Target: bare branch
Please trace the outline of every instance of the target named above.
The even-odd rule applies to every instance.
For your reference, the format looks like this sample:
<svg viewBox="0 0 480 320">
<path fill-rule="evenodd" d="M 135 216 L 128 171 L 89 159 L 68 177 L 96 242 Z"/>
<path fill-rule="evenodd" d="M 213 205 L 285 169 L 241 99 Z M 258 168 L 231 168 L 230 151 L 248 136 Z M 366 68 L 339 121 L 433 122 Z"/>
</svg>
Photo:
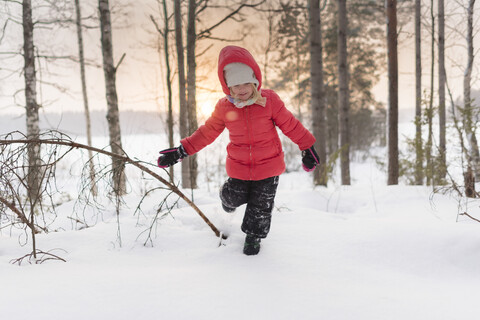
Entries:
<svg viewBox="0 0 480 320">
<path fill-rule="evenodd" d="M 103 154 L 132 165 L 156 179 L 165 185 L 175 193 L 194 209 L 197 213 L 211 229 L 217 237 L 222 237 L 226 239 L 226 236 L 221 233 L 210 221 L 196 205 L 185 195 L 179 190 L 177 186 L 169 182 L 156 173 L 141 164 L 143 162 L 134 160 L 126 156 L 106 151 L 107 150 L 100 149 L 86 145 L 77 143 L 66 139 L 14 139 L 10 140 L 0 140 L 0 146 L 4 146 L 14 144 L 35 144 L 58 145 L 68 146 L 72 148 L 79 149 L 91 150 L 97 153 Z"/>
<path fill-rule="evenodd" d="M 157 31 L 162 37 L 164 36 L 163 32 L 160 28 L 152 15 L 150 15 L 150 18 L 155 27 Z"/>
<path fill-rule="evenodd" d="M 212 31 L 213 30 L 232 18 L 237 14 L 244 8 L 254 8 L 264 3 L 265 1 L 266 0 L 261 0 L 257 3 L 253 4 L 249 4 L 243 3 L 239 5 L 236 9 L 231 12 L 226 16 L 222 19 L 210 27 L 202 31 L 197 34 L 197 39 L 205 38 L 207 34 L 208 36 Z"/>
<path fill-rule="evenodd" d="M 120 59 L 119 61 L 115 67 L 115 72 L 116 72 L 118 68 L 123 61 L 126 55 L 126 53 L 123 53 L 123 54 Z"/>
<path fill-rule="evenodd" d="M 11 0 L 2 0 L 5 2 L 14 3 L 20 5 L 22 5 L 22 2 L 21 1 Z"/>
<path fill-rule="evenodd" d="M 0 39 L 0 43 L 1 43 L 5 35 L 7 26 L 9 21 L 11 20 L 9 19 L 8 18 L 5 22 L 4 26 L 2 27 Z"/>
<path fill-rule="evenodd" d="M 475 221 L 480 222 L 480 220 L 473 217 L 467 213 L 465 212 L 458 214 L 460 215 L 464 215 L 470 218 Z"/>
<path fill-rule="evenodd" d="M 17 208 L 16 208 L 15 204 L 10 202 L 1 196 L 0 197 L 0 202 L 2 203 L 18 216 L 18 218 L 32 230 L 34 230 L 35 233 L 39 233 L 38 229 L 32 224 L 30 222 L 27 218 L 22 211 Z"/>
</svg>

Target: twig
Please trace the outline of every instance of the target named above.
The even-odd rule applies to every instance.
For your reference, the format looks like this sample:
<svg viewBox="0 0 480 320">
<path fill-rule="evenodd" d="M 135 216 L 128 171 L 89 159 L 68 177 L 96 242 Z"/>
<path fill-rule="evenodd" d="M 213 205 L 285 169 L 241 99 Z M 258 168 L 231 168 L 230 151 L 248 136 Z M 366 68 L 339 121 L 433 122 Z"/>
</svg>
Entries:
<svg viewBox="0 0 480 320">
<path fill-rule="evenodd" d="M 28 258 L 28 263 L 32 264 L 32 257 L 35 264 L 41 264 L 46 261 L 49 260 L 59 260 L 65 262 L 66 262 L 66 260 L 60 257 L 49 252 L 45 252 L 41 250 L 36 249 L 36 250 L 19 258 L 11 260 L 10 263 L 14 264 L 18 264 L 20 266 L 23 261 L 27 258 Z M 36 255 L 42 255 L 42 258 L 35 258 Z"/>
<path fill-rule="evenodd" d="M 80 220 L 81 219 L 71 217 L 67 217 L 67 218 L 72 220 L 76 222 L 77 223 L 79 223 L 85 225 L 85 228 L 89 228 L 90 226 L 86 223 L 85 222 Z"/>
<path fill-rule="evenodd" d="M 115 67 L 114 69 L 116 73 L 116 71 L 117 71 L 120 65 L 123 61 L 126 55 L 126 53 L 123 53 L 119 61 Z"/>
<path fill-rule="evenodd" d="M 480 220 L 473 217 L 467 213 L 465 212 L 459 214 L 461 215 L 465 215 L 473 220 L 479 222 L 480 224 Z"/>
</svg>

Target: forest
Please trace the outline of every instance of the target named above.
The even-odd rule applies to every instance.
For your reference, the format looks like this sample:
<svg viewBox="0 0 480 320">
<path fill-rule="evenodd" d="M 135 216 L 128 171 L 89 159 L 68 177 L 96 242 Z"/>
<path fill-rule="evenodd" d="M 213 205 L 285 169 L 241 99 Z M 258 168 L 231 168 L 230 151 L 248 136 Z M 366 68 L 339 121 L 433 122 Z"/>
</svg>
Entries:
<svg viewBox="0 0 480 320">
<path fill-rule="evenodd" d="M 101 256 L 119 249 L 122 262 L 134 249 L 140 262 L 148 256 L 135 246 L 157 248 L 154 263 L 162 264 L 162 253 L 172 259 L 172 265 L 162 265 L 167 273 L 185 263 L 208 269 L 204 256 L 213 255 L 220 263 L 218 273 L 229 277 L 221 267 L 232 267 L 231 256 L 240 235 L 233 228 L 242 218 L 219 214 L 218 192 L 226 178 L 226 134 L 199 154 L 188 156 L 176 166 L 160 170 L 156 162 L 159 150 L 177 147 L 183 138 L 191 136 L 208 119 L 219 99 L 225 98 L 217 73 L 218 54 L 223 47 L 233 45 L 249 49 L 261 68 L 262 88 L 276 90 L 288 109 L 315 137 L 319 163 L 312 173 L 302 172 L 301 151 L 288 137 L 281 136 L 286 165 L 285 176 L 275 208 L 280 230 L 291 236 L 289 228 L 309 229 L 313 239 L 300 232 L 302 240 L 316 247 L 327 241 L 314 227 L 335 238 L 335 229 L 347 240 L 319 250 L 322 255 L 332 254 L 339 262 L 355 266 L 358 277 L 366 264 L 348 247 L 367 240 L 368 219 L 374 219 L 376 241 L 386 241 L 385 246 L 371 246 L 368 252 L 386 274 L 399 271 L 377 257 L 385 254 L 409 271 L 399 256 L 389 256 L 388 243 L 405 253 L 412 243 L 398 243 L 393 234 L 421 241 L 422 237 L 409 227 L 417 212 L 428 234 L 437 241 L 415 247 L 409 259 L 419 259 L 418 268 L 435 260 L 447 267 L 434 270 L 440 274 L 450 272 L 457 254 L 449 250 L 440 258 L 423 257 L 423 250 L 435 251 L 445 244 L 435 220 L 430 221 L 430 212 L 440 220 L 459 222 L 473 242 L 480 240 L 473 226 L 480 221 L 478 183 L 480 179 L 480 152 L 476 135 L 479 122 L 480 75 L 477 62 L 479 21 L 478 4 L 473 0 L 47 0 L 0 0 L 0 237 L 10 244 L 0 249 L 0 256 L 9 256 L 9 265 L 31 265 L 49 261 L 82 263 L 94 268 L 69 230 L 88 232 L 101 244 L 98 252 L 86 245 L 105 271 L 111 263 Z M 300 282 L 308 288 L 304 295 L 324 296 L 306 283 L 323 279 L 315 267 L 322 259 L 308 247 L 298 251 L 277 233 L 272 236 L 294 256 L 308 257 L 305 266 L 282 256 L 283 262 L 307 270 Z M 384 307 L 386 311 L 363 311 L 358 319 L 386 318 L 410 290 L 406 284 Z M 182 305 L 164 303 L 166 317 L 189 319 L 192 314 L 179 312 Z M 312 305 L 298 299 L 304 318 L 317 319 Z M 388 219 L 401 222 L 390 236 L 380 231 L 392 226 L 377 215 L 387 212 Z M 281 256 L 281 250 L 267 242 L 264 260 Z M 470 250 L 455 242 L 460 236 L 452 228 L 445 235 L 456 244 L 451 250 Z M 55 244 L 56 238 L 76 254 L 59 249 L 44 250 L 39 247 Z M 327 318 L 350 319 L 352 308 L 335 318 L 336 310 L 329 305 Z M 324 271 L 348 287 L 347 281 L 329 264 Z M 247 291 L 248 272 L 237 270 L 243 275 L 233 284 Z M 408 307 L 397 318 L 427 318 L 426 311 L 416 317 Z M 338 219 L 357 220 L 366 230 L 340 224 Z M 206 301 L 200 299 L 193 306 L 207 319 Z M 441 208 L 418 209 L 437 196 Z M 198 279 L 190 273 L 187 284 L 180 284 L 177 295 Z M 261 274 L 267 277 L 271 261 L 260 261 Z M 93 307 L 103 318 L 122 314 Z M 291 318 L 292 314 L 279 308 L 274 319 Z M 272 288 L 263 292 L 288 302 L 287 296 L 277 296 Z M 445 319 L 454 319 L 458 313 L 444 310 Z M 189 258 L 179 257 L 174 249 L 188 251 Z M 380 300 L 388 282 L 373 295 Z M 225 256 L 204 247 L 221 247 Z M 123 271 L 138 272 L 141 262 Z M 216 280 L 206 276 L 201 282 L 206 286 Z M 472 315 L 473 309 L 464 307 L 463 316 Z M 436 294 L 435 301 L 444 302 L 446 298 Z M 281 270 L 277 276 L 288 276 L 288 270 Z M 104 238 L 98 228 L 109 229 Z M 297 220 L 288 220 L 294 214 L 304 218 Z M 230 305 L 240 309 L 242 300 Z M 246 314 L 229 315 L 240 320 Z M 346 236 L 340 227 L 353 232 Z M 139 302 L 140 298 L 130 297 L 128 301 Z M 84 311 L 79 318 L 93 315 Z M 292 285 L 289 289 L 301 290 L 300 286 Z M 338 300 L 348 306 L 347 298 Z M 363 308 L 373 302 L 364 300 Z M 232 260 L 244 266 L 244 260 Z M 133 317 L 135 308 L 126 313 Z M 156 318 L 146 311 L 146 318 Z"/>
<path fill-rule="evenodd" d="M 212 110 L 220 93 L 213 70 L 220 47 L 233 43 L 245 46 L 255 54 L 262 68 L 264 86 L 281 92 L 295 115 L 309 127 L 317 138 L 321 167 L 314 174 L 315 185 L 326 185 L 334 166 L 340 164 L 342 185 L 350 185 L 349 164 L 352 152 L 369 150 L 372 146 L 388 146 L 388 156 L 385 161 L 388 173 L 388 184 L 397 184 L 400 179 L 416 185 L 433 185 L 449 183 L 446 132 L 451 127 L 462 147 L 458 155 L 462 160 L 463 172 L 474 176 L 479 160 L 476 137 L 475 88 L 477 72 L 474 61 L 477 20 L 474 11 L 475 1 L 454 1 L 444 5 L 442 1 L 401 1 L 389 2 L 368 0 L 339 3 L 335 1 L 260 1 L 145 1 L 135 6 L 128 2 L 63 1 L 3 2 L 1 49 L 2 69 L 2 110 L 17 113 L 24 109 L 27 137 L 39 136 L 38 113 L 72 111 L 85 113 L 85 134 L 91 143 L 91 110 L 106 110 L 112 152 L 121 154 L 121 137 L 118 110 L 139 108 L 156 112 L 168 133 L 168 146 L 174 147 L 174 134 L 183 137 L 191 135 Z M 409 154 L 398 154 L 398 129 L 399 89 L 405 92 L 399 80 L 399 72 L 411 74 L 409 87 L 412 98 L 407 107 L 415 110 L 410 121 L 415 122 L 416 136 L 411 140 Z M 182 165 L 182 186 L 196 188 L 196 161 L 194 156 Z M 409 61 L 415 61 L 413 70 L 398 69 L 398 56 L 408 43 Z M 381 101 L 373 91 L 383 77 L 385 82 Z M 450 86 L 447 72 L 452 74 Z M 463 78 L 459 87 L 459 73 Z"/>
</svg>

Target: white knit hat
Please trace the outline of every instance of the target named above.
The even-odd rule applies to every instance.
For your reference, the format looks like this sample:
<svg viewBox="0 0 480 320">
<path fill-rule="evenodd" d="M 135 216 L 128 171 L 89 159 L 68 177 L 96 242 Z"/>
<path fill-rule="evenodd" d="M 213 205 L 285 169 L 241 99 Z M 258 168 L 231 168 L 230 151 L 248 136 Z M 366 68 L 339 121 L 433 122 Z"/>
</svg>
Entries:
<svg viewBox="0 0 480 320">
<path fill-rule="evenodd" d="M 260 82 L 256 78 L 253 70 L 247 65 L 243 63 L 230 63 L 224 67 L 224 76 L 226 83 L 229 88 L 238 85 L 246 83 L 253 83 L 257 88 Z"/>
</svg>

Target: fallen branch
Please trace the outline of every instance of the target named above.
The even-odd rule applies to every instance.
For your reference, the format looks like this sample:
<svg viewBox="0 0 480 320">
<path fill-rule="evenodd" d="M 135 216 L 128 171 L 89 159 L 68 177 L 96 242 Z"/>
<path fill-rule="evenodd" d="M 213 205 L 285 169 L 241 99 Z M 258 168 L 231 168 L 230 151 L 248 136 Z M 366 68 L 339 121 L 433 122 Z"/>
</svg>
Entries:
<svg viewBox="0 0 480 320">
<path fill-rule="evenodd" d="M 193 202 L 179 190 L 177 186 L 169 182 L 156 173 L 141 164 L 140 161 L 136 161 L 128 157 L 128 156 L 116 154 L 105 150 L 74 142 L 70 140 L 60 139 L 15 139 L 10 140 L 0 140 L 0 145 L 23 144 L 37 144 L 60 145 L 67 146 L 74 148 L 89 150 L 112 157 L 134 166 L 147 173 L 165 185 L 175 193 L 194 209 L 197 213 L 211 229 L 215 234 L 215 235 L 224 239 L 228 238 L 220 232 L 213 224 Z"/>
<path fill-rule="evenodd" d="M 474 220 L 480 223 L 480 220 L 473 217 L 467 213 L 465 212 L 461 213 L 460 214 L 460 215 L 464 215 L 472 219 L 473 220 Z"/>
<path fill-rule="evenodd" d="M 32 230 L 36 233 L 40 233 L 40 232 L 27 218 L 22 211 L 18 209 L 15 205 L 4 198 L 0 196 L 0 202 L 2 203 L 18 216 L 18 218 Z"/>
<path fill-rule="evenodd" d="M 83 221 L 82 221 L 79 219 L 67 216 L 67 218 L 72 220 L 77 223 L 84 225 L 86 227 L 79 229 L 81 230 L 85 228 L 89 228 L 90 226 L 86 223 Z"/>
<path fill-rule="evenodd" d="M 45 252 L 41 250 L 36 249 L 35 251 L 25 255 L 19 258 L 11 260 L 10 263 L 13 264 L 17 264 L 20 266 L 25 259 L 28 263 L 32 264 L 32 262 L 36 264 L 41 264 L 46 261 L 51 260 L 57 260 L 61 261 L 66 262 L 66 260 L 60 257 L 49 252 Z M 36 258 L 37 255 L 41 255 L 41 258 Z"/>
</svg>

